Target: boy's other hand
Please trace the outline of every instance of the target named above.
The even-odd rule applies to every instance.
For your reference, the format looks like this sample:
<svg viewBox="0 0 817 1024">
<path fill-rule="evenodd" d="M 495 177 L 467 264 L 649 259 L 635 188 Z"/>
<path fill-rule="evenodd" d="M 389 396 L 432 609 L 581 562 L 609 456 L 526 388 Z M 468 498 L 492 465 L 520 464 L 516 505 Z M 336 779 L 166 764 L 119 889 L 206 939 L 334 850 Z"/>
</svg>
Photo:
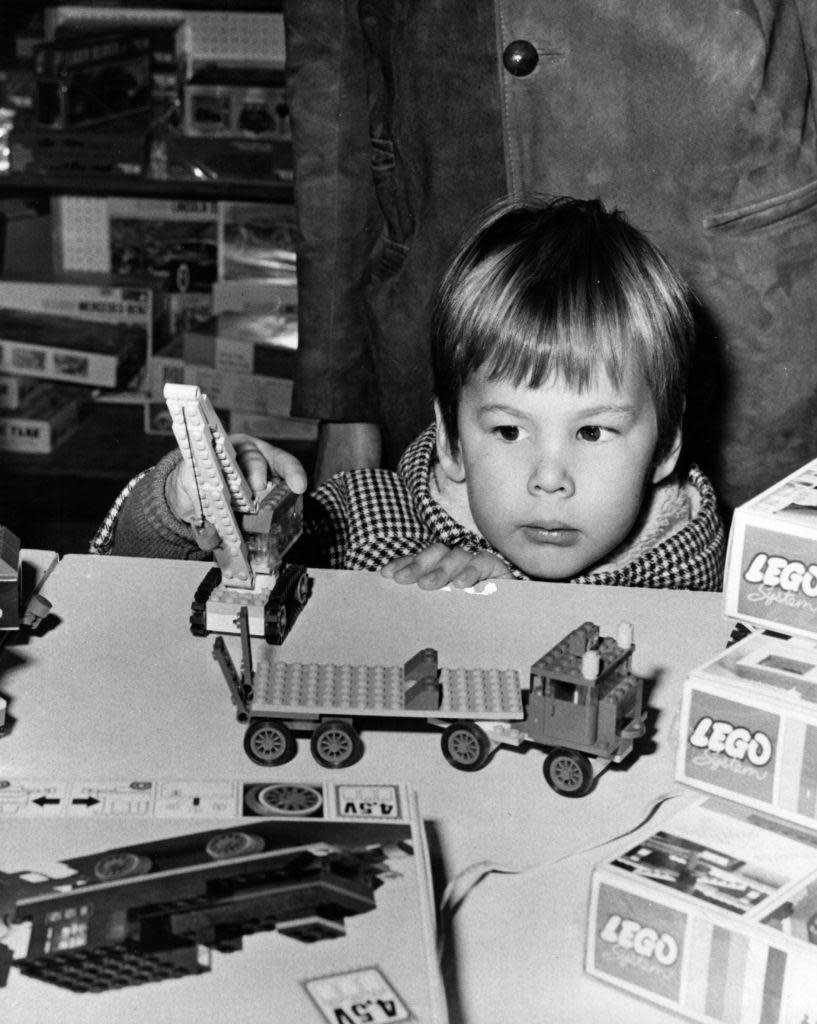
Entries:
<svg viewBox="0 0 817 1024">
<path fill-rule="evenodd" d="M 307 487 L 307 475 L 302 465 L 295 456 L 260 439 L 242 434 L 230 435 L 240 469 L 254 493 L 261 494 L 272 478 L 282 478 L 294 493 L 303 493 Z M 197 485 L 192 467 L 183 459 L 168 476 L 165 489 L 166 499 L 171 512 L 180 520 L 190 523 L 197 523 L 200 508 Z"/>
<path fill-rule="evenodd" d="M 381 568 L 380 574 L 401 584 L 417 584 L 421 589 L 434 590 L 450 585 L 459 589 L 468 588 L 488 579 L 513 578 L 507 563 L 494 553 L 486 551 L 471 552 L 461 548 L 451 548 L 437 541 L 418 553 L 399 557 Z"/>
</svg>

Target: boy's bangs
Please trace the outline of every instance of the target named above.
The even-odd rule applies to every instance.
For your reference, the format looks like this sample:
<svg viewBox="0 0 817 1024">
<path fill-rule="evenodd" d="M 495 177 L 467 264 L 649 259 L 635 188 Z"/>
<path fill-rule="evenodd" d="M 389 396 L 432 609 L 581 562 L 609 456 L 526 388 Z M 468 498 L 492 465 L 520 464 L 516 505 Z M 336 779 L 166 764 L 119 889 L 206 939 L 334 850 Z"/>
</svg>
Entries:
<svg viewBox="0 0 817 1024">
<path fill-rule="evenodd" d="M 477 316 L 468 343 L 472 356 L 466 376 L 480 368 L 490 380 L 507 380 L 515 386 L 526 385 L 535 389 L 554 377 L 561 379 L 572 389 L 582 391 L 596 380 L 603 370 L 615 386 L 620 387 L 633 358 L 641 371 L 645 373 L 645 335 L 631 317 L 622 317 L 613 309 L 574 301 L 576 296 L 553 295 L 550 300 L 544 295 L 516 295 L 512 302 L 506 301 L 510 291 L 505 289 L 505 298 L 490 296 L 490 289 L 483 293 L 480 305 L 490 316 Z"/>
</svg>

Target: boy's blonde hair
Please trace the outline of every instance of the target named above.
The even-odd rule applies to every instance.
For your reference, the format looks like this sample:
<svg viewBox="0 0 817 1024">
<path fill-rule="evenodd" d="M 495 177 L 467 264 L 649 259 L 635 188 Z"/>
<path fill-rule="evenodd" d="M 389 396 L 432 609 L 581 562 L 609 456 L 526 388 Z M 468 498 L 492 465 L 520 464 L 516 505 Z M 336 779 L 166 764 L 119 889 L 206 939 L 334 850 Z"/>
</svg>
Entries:
<svg viewBox="0 0 817 1024">
<path fill-rule="evenodd" d="M 457 410 L 461 390 L 473 373 L 481 369 L 489 378 L 537 388 L 554 375 L 580 391 L 603 369 L 618 386 L 633 363 L 643 374 L 654 400 L 658 424 L 657 460 L 670 450 L 682 420 L 687 376 L 693 346 L 693 322 L 687 288 L 657 248 L 618 211 L 608 212 L 600 201 L 561 198 L 506 201 L 493 208 L 466 240 L 441 281 L 432 320 L 432 358 L 435 392 L 452 449 L 458 445 Z"/>
</svg>

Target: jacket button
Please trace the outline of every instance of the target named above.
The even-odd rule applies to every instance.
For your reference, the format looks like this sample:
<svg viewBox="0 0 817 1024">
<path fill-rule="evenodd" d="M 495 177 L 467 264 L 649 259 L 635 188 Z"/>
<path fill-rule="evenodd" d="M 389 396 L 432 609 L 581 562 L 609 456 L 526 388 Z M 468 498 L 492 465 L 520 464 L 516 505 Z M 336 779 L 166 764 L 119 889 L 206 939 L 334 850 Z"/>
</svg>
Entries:
<svg viewBox="0 0 817 1024">
<path fill-rule="evenodd" d="M 525 40 L 515 40 L 508 45 L 503 54 L 503 65 L 510 74 L 520 78 L 532 73 L 538 63 L 539 57 L 537 50 L 531 43 Z"/>
</svg>

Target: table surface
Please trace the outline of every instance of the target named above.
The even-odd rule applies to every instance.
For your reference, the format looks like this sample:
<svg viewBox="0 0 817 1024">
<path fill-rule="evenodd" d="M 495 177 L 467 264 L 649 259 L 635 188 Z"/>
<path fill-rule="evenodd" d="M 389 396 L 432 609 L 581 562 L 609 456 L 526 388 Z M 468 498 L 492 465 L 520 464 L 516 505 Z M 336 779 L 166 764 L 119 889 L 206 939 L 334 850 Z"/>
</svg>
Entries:
<svg viewBox="0 0 817 1024">
<path fill-rule="evenodd" d="M 659 1022 L 679 1019 L 582 974 L 587 906 L 592 865 L 632 842 L 639 825 L 650 832 L 691 794 L 672 779 L 681 688 L 690 670 L 722 649 L 729 633 L 720 595 L 503 581 L 477 592 L 427 592 L 399 586 L 370 573 L 313 571 L 313 595 L 278 655 L 284 661 L 344 664 L 400 665 L 422 647 L 436 647 L 441 667 L 515 668 L 526 681 L 531 664 L 574 626 L 591 619 L 609 636 L 623 619 L 635 625 L 634 670 L 647 680 L 650 731 L 638 757 L 603 773 L 589 795 L 575 801 L 556 795 L 544 782 L 542 750 L 500 748 L 481 772 L 454 771 L 442 757 L 439 731 L 430 726 L 374 725 L 361 731 L 366 751 L 360 763 L 342 770 L 344 783 L 401 781 L 416 789 L 429 833 L 438 886 L 451 882 L 458 909 L 447 921 L 444 963 L 452 1021 L 485 1024 L 517 1019 L 533 1024 L 598 1021 Z M 236 720 L 224 679 L 212 656 L 212 641 L 191 637 L 187 625 L 190 599 L 204 572 L 202 564 L 70 555 L 50 574 L 42 591 L 54 607 L 48 630 L 1 652 L 0 689 L 8 699 L 14 727 L 0 743 L 0 777 L 30 779 L 234 779 L 309 782 L 339 778 L 313 761 L 303 737 L 295 760 L 274 770 L 252 765 L 243 751 L 243 727 Z M 72 1010 L 72 1021 L 95 1019 L 93 996 L 80 1017 Z M 226 638 L 235 662 L 241 658 L 238 637 Z"/>
</svg>

